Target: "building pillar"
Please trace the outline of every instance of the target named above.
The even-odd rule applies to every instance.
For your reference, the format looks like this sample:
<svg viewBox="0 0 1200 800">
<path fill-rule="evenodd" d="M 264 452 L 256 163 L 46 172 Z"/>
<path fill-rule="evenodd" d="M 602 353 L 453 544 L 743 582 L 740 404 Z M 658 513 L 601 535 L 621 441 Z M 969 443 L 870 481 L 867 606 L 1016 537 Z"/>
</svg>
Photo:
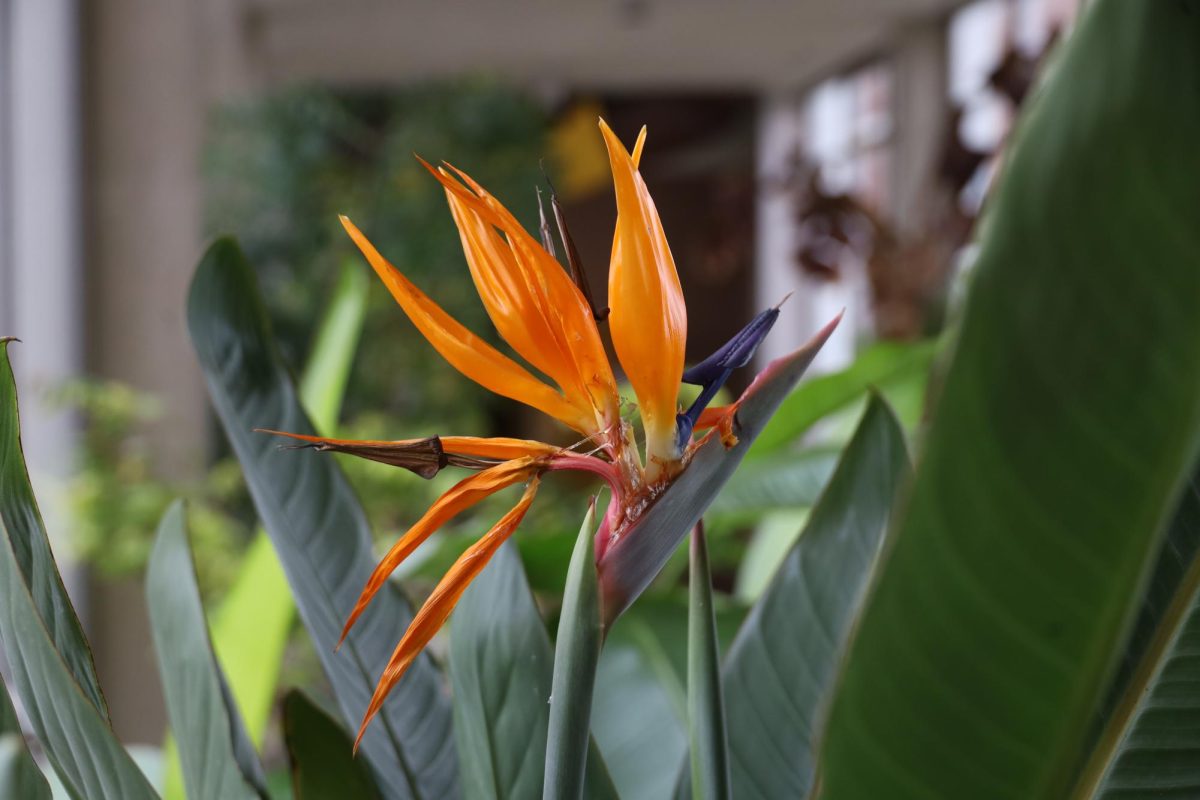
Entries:
<svg viewBox="0 0 1200 800">
<path fill-rule="evenodd" d="M 893 119 L 891 197 L 891 221 L 902 236 L 921 236 L 945 201 L 945 189 L 939 184 L 937 173 L 949 115 L 948 82 L 948 48 L 946 20 L 935 18 L 904 29 L 897 34 L 892 54 L 893 78 Z"/>
<path fill-rule="evenodd" d="M 78 12 L 74 0 L 19 0 L 6 6 L 4 61 L 0 65 L 5 99 L 0 121 L 7 133 L 0 149 L 0 243 L 4 261 L 0 283 L 0 334 L 22 338 L 10 351 L 20 393 L 23 442 L 27 462 L 51 535 L 62 533 L 67 523 L 61 503 L 54 500 L 74 464 L 76 440 L 73 419 L 47 403 L 46 394 L 80 371 L 82 358 L 81 294 L 80 290 L 82 225 L 79 112 Z"/>
<path fill-rule="evenodd" d="M 799 242 L 795 203 L 785 184 L 794 167 L 797 150 L 803 145 L 806 126 L 805 95 L 799 92 L 783 92 L 763 96 L 759 106 L 756 151 L 756 181 L 757 185 L 755 291 L 756 307 L 761 309 L 776 305 L 791 292 L 777 324 L 760 348 L 757 357 L 759 367 L 798 348 L 826 323 L 843 310 L 851 312 L 818 355 L 809 372 L 816 373 L 838 369 L 852 360 L 855 349 L 852 291 L 848 284 L 816 280 L 803 272 L 797 257 Z"/>
<path fill-rule="evenodd" d="M 164 413 L 146 432 L 157 475 L 177 479 L 197 477 L 206 464 L 208 436 L 206 393 L 185 328 L 185 299 L 192 271 L 202 251 L 202 187 L 200 164 L 206 109 L 204 58 L 220 49 L 207 42 L 201 27 L 204 5 L 184 0 L 107 0 L 89 5 L 85 25 L 88 192 L 86 307 L 86 364 L 90 375 L 122 381 L 157 398 Z M 91 634 L 97 666 L 118 735 L 126 742 L 160 743 L 165 729 L 165 716 L 140 578 L 94 584 Z"/>
</svg>

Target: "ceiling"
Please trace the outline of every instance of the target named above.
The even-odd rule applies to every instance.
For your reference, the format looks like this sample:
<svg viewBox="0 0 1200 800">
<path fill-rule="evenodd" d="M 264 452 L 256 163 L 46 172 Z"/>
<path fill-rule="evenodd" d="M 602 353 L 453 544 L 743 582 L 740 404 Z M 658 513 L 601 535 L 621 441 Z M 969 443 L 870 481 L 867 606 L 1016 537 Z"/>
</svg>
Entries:
<svg viewBox="0 0 1200 800">
<path fill-rule="evenodd" d="M 425 2 L 399 0 L 249 0 L 245 44 L 259 78 L 270 85 L 310 80 L 356 85 L 392 84 L 471 72 L 496 74 L 554 91 L 565 87 L 613 90 L 689 90 L 758 91 L 798 87 L 884 50 L 887 43 L 906 29 L 945 15 L 964 0 L 624 0 L 615 3 L 596 0 L 480 0 Z"/>
</svg>

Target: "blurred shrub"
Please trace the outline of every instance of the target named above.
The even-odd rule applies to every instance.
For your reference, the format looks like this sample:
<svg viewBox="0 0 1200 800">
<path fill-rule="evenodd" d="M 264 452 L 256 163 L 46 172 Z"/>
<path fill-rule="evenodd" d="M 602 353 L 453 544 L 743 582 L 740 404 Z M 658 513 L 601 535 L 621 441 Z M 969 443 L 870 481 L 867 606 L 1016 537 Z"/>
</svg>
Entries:
<svg viewBox="0 0 1200 800">
<path fill-rule="evenodd" d="M 371 92 L 343 92 L 314 88 L 298 89 L 221 109 L 213 116 L 205 161 L 208 231 L 235 234 L 258 272 L 277 336 L 290 363 L 300 364 L 310 345 L 313 323 L 337 276 L 337 267 L 345 258 L 361 259 L 338 222 L 338 213 L 351 216 L 387 257 L 458 319 L 482 336 L 495 336 L 472 285 L 442 190 L 414 157 L 417 153 L 434 164 L 443 159 L 470 172 L 528 225 L 536 219 L 535 185 L 540 183 L 539 160 L 548 154 L 546 112 L 531 97 L 510 88 L 479 79 Z M 347 393 L 346 419 L 367 409 L 390 415 L 389 436 L 398 439 L 433 429 L 484 432 L 512 407 L 461 378 L 422 341 L 382 286 L 373 286 L 363 341 Z"/>
<path fill-rule="evenodd" d="M 154 541 L 155 528 L 169 504 L 178 497 L 188 498 L 188 517 L 202 589 L 208 594 L 227 586 L 238 566 L 235 557 L 247 535 L 246 498 L 238 465 L 230 459 L 222 460 L 196 481 L 170 481 L 155 476 L 148 442 L 140 433 L 142 426 L 157 419 L 162 409 L 155 398 L 117 381 L 75 380 L 60 386 L 49 399 L 55 405 L 80 414 L 83 432 L 77 472 L 66 486 L 75 532 L 72 542 L 76 557 L 91 564 L 103 577 L 120 578 L 142 571 Z"/>
</svg>

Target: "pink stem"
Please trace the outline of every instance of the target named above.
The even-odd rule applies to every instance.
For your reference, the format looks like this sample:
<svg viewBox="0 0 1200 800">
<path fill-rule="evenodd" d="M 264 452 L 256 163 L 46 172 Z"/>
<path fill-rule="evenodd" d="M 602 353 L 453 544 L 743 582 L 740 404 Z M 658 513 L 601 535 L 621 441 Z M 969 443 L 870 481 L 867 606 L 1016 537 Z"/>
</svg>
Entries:
<svg viewBox="0 0 1200 800">
<path fill-rule="evenodd" d="M 547 468 L 552 471 L 583 471 L 598 475 L 606 481 L 612 492 L 612 497 L 595 535 L 595 555 L 597 563 L 607 550 L 609 540 L 619 514 L 623 498 L 623 493 L 620 475 L 615 465 L 594 457 L 565 453 L 553 456 Z"/>
</svg>

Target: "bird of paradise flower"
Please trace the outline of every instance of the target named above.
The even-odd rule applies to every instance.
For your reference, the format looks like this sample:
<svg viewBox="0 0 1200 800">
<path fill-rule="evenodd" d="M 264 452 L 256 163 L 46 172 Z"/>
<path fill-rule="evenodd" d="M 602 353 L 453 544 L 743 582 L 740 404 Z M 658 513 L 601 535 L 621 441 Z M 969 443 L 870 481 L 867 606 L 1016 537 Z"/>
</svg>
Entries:
<svg viewBox="0 0 1200 800">
<path fill-rule="evenodd" d="M 548 414 L 585 437 L 570 449 L 525 439 L 449 436 L 397 441 L 350 441 L 275 431 L 319 450 L 346 453 L 402 467 L 428 478 L 447 466 L 475 471 L 446 491 L 379 561 L 344 625 L 342 640 L 394 570 L 448 520 L 496 492 L 523 482 L 526 489 L 517 504 L 456 560 L 413 619 L 381 675 L 358 732 L 355 748 L 392 688 L 448 618 L 464 591 L 523 520 L 545 472 L 569 470 L 589 472 L 605 480 L 613 494 L 594 541 L 609 624 L 642 588 L 625 586 L 619 569 L 604 569 L 626 539 L 649 536 L 638 524 L 686 471 L 693 456 L 717 434 L 723 448 L 737 446 L 737 411 L 761 383 L 791 365 L 794 381 L 837 324 L 836 318 L 791 360 L 769 365 L 735 404 L 709 408 L 709 403 L 734 370 L 747 364 L 778 316 L 779 306 L 763 311 L 716 353 L 688 370 L 683 367 L 688 318 L 677 270 L 657 211 L 638 169 L 647 131 L 643 127 L 631 154 L 602 119 L 600 125 L 614 179 L 617 212 L 608 283 L 609 309 L 596 309 L 556 198 L 551 201 L 570 272 L 561 266 L 543 213 L 540 244 L 495 197 L 458 168 L 424 164 L 444 188 L 475 286 L 495 329 L 515 352 L 555 383 L 551 386 L 458 323 L 389 263 L 346 216 L 341 224 L 416 327 L 448 363 L 485 388 Z M 605 351 L 597 323 L 606 319 L 615 353 L 636 397 L 642 432 L 641 447 L 633 424 L 622 417 L 616 378 Z M 677 405 L 682 382 L 700 386 L 699 394 L 685 411 Z M 672 548 L 683 534 L 676 531 L 665 547 Z M 706 429 L 710 432 L 696 441 L 693 432 Z"/>
</svg>

